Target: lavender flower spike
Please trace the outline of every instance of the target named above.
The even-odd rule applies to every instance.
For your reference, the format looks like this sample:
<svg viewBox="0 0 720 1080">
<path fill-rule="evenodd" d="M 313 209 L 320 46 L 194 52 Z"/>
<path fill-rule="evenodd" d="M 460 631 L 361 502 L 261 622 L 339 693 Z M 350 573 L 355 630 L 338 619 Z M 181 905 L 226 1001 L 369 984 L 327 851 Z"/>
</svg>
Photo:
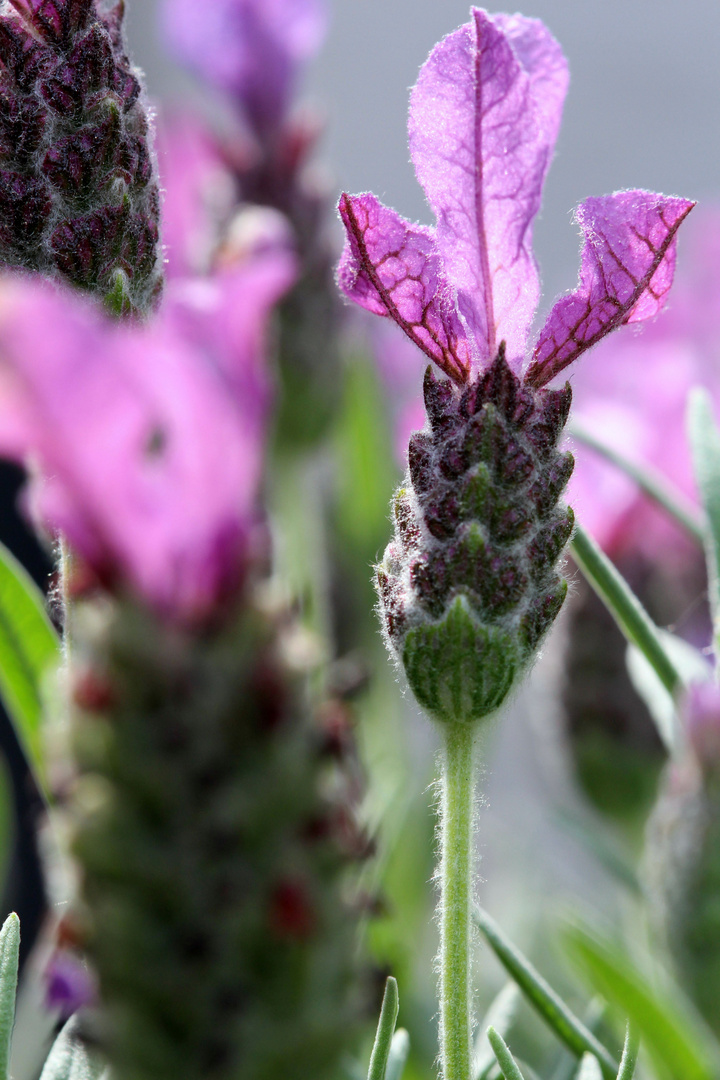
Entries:
<svg viewBox="0 0 720 1080">
<path fill-rule="evenodd" d="M 319 50 L 325 32 L 326 12 L 323 0 L 216 0 L 211 4 L 201 4 L 193 0 L 164 0 L 164 23 L 167 35 L 179 57 L 209 82 L 235 99 L 251 131 L 262 144 L 270 143 L 286 118 L 301 65 Z"/>
<path fill-rule="evenodd" d="M 341 196 L 339 209 L 348 236 L 337 274 L 344 294 L 369 311 L 392 319 L 448 379 L 438 381 L 429 369 L 424 387 L 428 426 L 410 439 L 408 477 L 396 500 L 397 530 L 377 577 L 390 650 L 400 659 L 417 699 L 435 719 L 450 722 L 476 720 L 497 708 L 533 657 L 562 604 L 566 588 L 555 568 L 573 529 L 573 512 L 558 503 L 573 468 L 572 456 L 557 449 L 571 402 L 570 388 L 546 390 L 547 383 L 597 341 L 621 324 L 651 318 L 660 308 L 673 278 L 676 232 L 694 203 L 639 190 L 584 201 L 577 213 L 585 238 L 579 287 L 554 305 L 527 365 L 529 331 L 539 298 L 539 281 L 532 250 L 532 227 L 559 127 L 568 74 L 562 51 L 541 22 L 520 16 L 492 15 L 473 7 L 470 22 L 445 38 L 430 54 L 411 96 L 409 128 L 411 159 L 437 220 L 434 229 L 409 223 L 369 194 Z"/>
<path fill-rule="evenodd" d="M 0 263 L 61 279 L 98 296 L 115 312 L 148 312 L 160 291 L 162 276 L 158 244 L 159 197 L 138 73 L 130 65 L 123 42 L 124 0 L 107 5 L 98 0 L 9 0 L 0 7 Z"/>
</svg>

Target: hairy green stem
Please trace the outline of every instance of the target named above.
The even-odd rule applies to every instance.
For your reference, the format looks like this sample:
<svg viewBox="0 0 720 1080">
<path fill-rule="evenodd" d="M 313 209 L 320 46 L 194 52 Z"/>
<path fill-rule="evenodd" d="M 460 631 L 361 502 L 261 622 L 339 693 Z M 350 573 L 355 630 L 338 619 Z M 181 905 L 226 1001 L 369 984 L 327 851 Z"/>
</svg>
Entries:
<svg viewBox="0 0 720 1080">
<path fill-rule="evenodd" d="M 443 1080 L 469 1080 L 471 1072 L 470 963 L 474 745 L 475 725 L 468 723 L 454 723 L 446 727 L 443 767 L 440 829 L 441 851 L 440 877 L 441 881 L 440 1008 L 440 1037 Z"/>
</svg>

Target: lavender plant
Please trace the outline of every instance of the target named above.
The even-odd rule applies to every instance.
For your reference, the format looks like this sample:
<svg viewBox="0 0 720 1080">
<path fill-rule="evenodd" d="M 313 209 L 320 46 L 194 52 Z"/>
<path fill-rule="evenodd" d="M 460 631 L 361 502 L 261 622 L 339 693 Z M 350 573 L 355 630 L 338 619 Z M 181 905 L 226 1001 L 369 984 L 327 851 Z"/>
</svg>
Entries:
<svg viewBox="0 0 720 1080">
<path fill-rule="evenodd" d="M 200 277 L 186 264 L 159 304 L 158 209 L 145 109 L 121 39 L 123 8 L 85 0 L 15 0 L 0 7 L 1 78 L 0 147 L 8 166 L 0 175 L 0 261 L 54 280 L 53 284 L 11 274 L 0 280 L 0 453 L 29 469 L 24 507 L 46 539 L 63 536 L 68 549 L 64 720 L 69 719 L 69 754 L 46 770 L 78 876 L 78 895 L 63 922 L 64 943 L 89 956 L 93 975 L 60 952 L 50 966 L 55 1005 L 81 1009 L 63 1030 L 44 1069 L 43 1080 L 104 1075 L 107 1062 L 116 1080 L 258 1080 L 351 1075 L 367 984 L 356 932 L 374 897 L 358 897 L 355 870 L 371 850 L 356 813 L 360 786 L 344 709 L 320 708 L 308 686 L 314 654 L 272 570 L 271 533 L 262 502 L 266 441 L 273 401 L 268 323 L 291 289 L 294 299 L 282 312 L 282 351 L 301 368 L 325 333 L 315 312 L 332 312 L 318 196 L 304 187 L 301 166 L 312 140 L 290 116 L 295 78 L 323 35 L 323 8 L 313 0 L 222 0 L 209 9 L 175 0 L 166 23 L 178 51 L 233 102 L 244 133 L 222 143 L 242 201 L 286 213 L 297 241 L 279 215 L 240 243 L 237 218 L 220 237 Z M 418 702 L 442 731 L 440 1022 L 443 1080 L 533 1077 L 506 1043 L 517 994 L 504 992 L 483 1021 L 476 1060 L 472 1063 L 470 938 L 473 921 L 518 987 L 574 1059 L 568 1077 L 632 1080 L 639 1027 L 658 1078 L 716 1080 L 720 1055 L 716 1041 L 684 1022 L 603 944 L 576 935 L 575 947 L 603 994 L 632 1019 L 621 1061 L 591 1022 L 579 1019 L 485 913 L 472 908 L 474 767 L 478 732 L 529 672 L 567 594 L 561 559 L 574 530 L 574 512 L 561 502 L 574 462 L 561 443 L 573 395 L 554 379 L 611 330 L 657 315 L 672 282 L 677 231 L 693 203 L 637 190 L 586 200 L 576 212 L 584 243 L 578 288 L 555 304 L 532 349 L 527 345 L 540 291 L 531 235 L 568 85 L 562 51 L 541 22 L 472 10 L 470 21 L 434 48 L 413 91 L 409 126 L 412 159 L 438 223 L 432 229 L 410 224 L 369 194 L 340 198 L 347 240 L 338 275 L 341 290 L 364 308 L 394 321 L 431 364 L 423 383 L 427 426 L 409 438 L 407 476 L 394 501 L 395 535 L 376 574 L 386 644 Z M 576 556 L 673 695 L 684 679 L 673 653 L 620 578 L 580 531 Z M 398 987 L 388 979 L 368 1080 L 400 1080 L 408 1052 L 408 1033 L 397 1031 Z M 17 922 L 11 919 L 0 935 L 0 1073 L 9 1054 L 17 963 Z M 686 926 L 707 921 L 715 862 L 709 857 L 688 893 Z M 29 601 L 9 622 L 23 639 L 23 617 L 42 625 L 43 657 L 56 655 L 51 633 Z M 115 314 L 144 314 L 148 320 L 109 320 L 96 301 Z M 39 674 L 27 664 L 23 676 L 39 698 Z"/>
<path fill-rule="evenodd" d="M 408 475 L 395 500 L 396 534 L 377 573 L 381 613 L 388 644 L 420 706 L 440 725 L 444 740 L 441 814 L 440 989 L 441 1055 L 444 1080 L 468 1080 L 470 1073 L 470 927 L 474 750 L 479 721 L 496 711 L 531 664 L 567 593 L 557 566 L 573 530 L 573 514 L 558 502 L 572 471 L 572 456 L 557 449 L 571 403 L 571 388 L 547 389 L 555 377 L 613 329 L 657 314 L 673 278 L 675 233 L 694 204 L 637 190 L 586 200 L 576 213 L 584 238 L 579 287 L 554 305 L 525 366 L 528 333 L 540 291 L 532 250 L 532 225 L 557 133 L 568 74 L 560 48 L 539 21 L 472 10 L 471 21 L 437 45 L 425 64 L 411 98 L 409 130 L 411 158 L 438 222 L 434 229 L 412 225 L 370 195 L 342 196 L 339 207 L 348 238 L 337 276 L 343 292 L 367 310 L 392 319 L 446 378 L 439 381 L 429 368 L 425 383 L 426 430 L 410 438 Z"/>
</svg>

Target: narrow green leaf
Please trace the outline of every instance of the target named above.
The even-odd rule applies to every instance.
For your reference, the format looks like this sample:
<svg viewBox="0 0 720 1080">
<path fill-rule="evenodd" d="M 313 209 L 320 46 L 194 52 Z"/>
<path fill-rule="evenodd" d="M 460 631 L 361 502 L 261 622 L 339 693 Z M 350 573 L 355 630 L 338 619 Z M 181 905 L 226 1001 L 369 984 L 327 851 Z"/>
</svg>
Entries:
<svg viewBox="0 0 720 1080">
<path fill-rule="evenodd" d="M 387 1063 L 385 1075 L 385 1080 L 401 1080 L 402 1075 L 406 1064 L 410 1049 L 410 1038 L 408 1032 L 404 1029 L 398 1029 L 393 1036 Z"/>
<path fill-rule="evenodd" d="M 581 527 L 577 527 L 571 545 L 571 554 L 591 586 L 613 616 L 618 626 L 628 641 L 637 646 L 652 666 L 668 692 L 673 695 L 682 687 L 682 681 L 678 670 L 666 647 L 659 631 L 627 583 L 597 544 Z"/>
<path fill-rule="evenodd" d="M 399 999 L 397 982 L 391 975 L 387 980 L 374 1044 L 368 1071 L 368 1080 L 385 1080 L 388 1062 L 399 1009 Z"/>
<path fill-rule="evenodd" d="M 656 993 L 648 986 L 645 978 L 628 960 L 626 952 L 578 927 L 574 927 L 565 934 L 569 951 L 586 973 L 594 988 L 625 1015 L 637 1030 L 654 1065 L 658 1076 L 670 1080 L 716 1080 L 720 1073 L 720 1046 L 678 992 L 672 995 Z"/>
<path fill-rule="evenodd" d="M 503 1077 L 507 1080 L 524 1080 L 523 1074 L 513 1057 L 507 1045 L 501 1036 L 491 1027 L 487 1029 L 487 1038 L 493 1050 Z"/>
<path fill-rule="evenodd" d="M 607 1003 L 597 995 L 590 1003 L 584 1016 L 583 1021 L 588 1030 L 594 1034 L 598 1031 L 607 1011 Z M 575 1080 L 578 1067 L 577 1058 L 564 1048 L 562 1052 L 562 1057 L 553 1075 L 552 1080 Z"/>
<path fill-rule="evenodd" d="M 711 605 L 713 617 L 715 652 L 720 653 L 720 435 L 715 418 L 712 400 L 708 392 L 701 388 L 696 388 L 690 392 L 688 403 L 688 434 L 691 448 L 696 481 L 707 518 L 707 523 L 704 536 Z"/>
<path fill-rule="evenodd" d="M 616 1080 L 618 1065 L 610 1053 L 569 1008 L 523 955 L 506 937 L 494 921 L 482 908 L 474 907 L 474 920 L 498 958 L 530 1003 L 569 1050 L 579 1058 L 587 1051 L 594 1054 L 600 1062 L 603 1074 L 609 1080 Z"/>
<path fill-rule="evenodd" d="M 617 1080 L 633 1080 L 635 1069 L 637 1062 L 640 1044 L 640 1039 L 632 1023 L 627 1023 L 625 1042 L 620 1067 Z"/>
<path fill-rule="evenodd" d="M 109 1072 L 106 1073 L 106 1064 L 96 1052 L 89 1050 L 79 1035 L 77 1017 L 73 1017 L 67 1023 L 54 1043 L 41 1074 L 40 1080 L 102 1080 L 109 1080 Z"/>
<path fill-rule="evenodd" d="M 586 1052 L 583 1056 L 576 1075 L 577 1080 L 602 1080 L 602 1071 L 597 1058 L 592 1054 Z"/>
<path fill-rule="evenodd" d="M 20 940 L 20 923 L 17 915 L 12 912 L 5 921 L 0 932 L 0 1080 L 8 1080 L 12 1033 L 14 1023 L 18 975 L 18 963 Z"/>
<path fill-rule="evenodd" d="M 594 435 L 579 422 L 573 420 L 569 426 L 569 434 L 604 458 L 632 479 L 640 489 L 680 524 L 692 538 L 702 545 L 704 544 L 706 524 L 702 513 L 680 490 L 675 488 L 662 474 L 648 466 L 636 464 Z"/>
<path fill-rule="evenodd" d="M 43 775 L 41 725 L 42 703 L 41 682 L 50 665 L 59 664 L 60 654 L 58 638 L 47 615 L 44 597 L 25 570 L 4 545 L 0 544 L 0 694 L 38 777 Z"/>
<path fill-rule="evenodd" d="M 516 984 L 510 980 L 500 991 L 490 1005 L 479 1026 L 475 1044 L 473 1058 L 474 1062 L 473 1073 L 475 1080 L 486 1080 L 496 1063 L 496 1057 L 487 1038 L 487 1029 L 493 1027 L 505 1040 L 515 1020 L 520 999 L 520 993 Z"/>
</svg>

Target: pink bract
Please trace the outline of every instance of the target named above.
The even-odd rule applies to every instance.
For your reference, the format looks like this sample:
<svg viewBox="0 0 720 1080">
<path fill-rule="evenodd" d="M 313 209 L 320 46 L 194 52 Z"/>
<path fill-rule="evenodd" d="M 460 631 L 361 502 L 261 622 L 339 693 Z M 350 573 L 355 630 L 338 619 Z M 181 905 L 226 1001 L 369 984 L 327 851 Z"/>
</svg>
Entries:
<svg viewBox="0 0 720 1080">
<path fill-rule="evenodd" d="M 540 21 L 517 16 L 493 16 L 473 7 L 470 22 L 445 38 L 430 54 L 410 98 L 409 143 L 416 173 L 437 219 L 433 229 L 409 223 L 368 194 L 341 197 L 339 209 L 348 237 L 338 271 L 340 289 L 363 308 L 390 318 L 454 381 L 461 384 L 492 361 L 504 340 L 509 363 L 520 373 L 528 355 L 528 332 L 539 299 L 539 282 L 532 250 L 532 227 L 558 130 L 568 75 L 560 48 Z M 577 211 L 585 239 L 579 288 L 557 302 L 540 334 L 526 378 L 530 386 L 542 387 L 609 331 L 624 323 L 646 319 L 657 312 L 672 280 L 676 232 L 694 203 L 639 190 L 586 200 Z"/>
<path fill-rule="evenodd" d="M 107 584 L 138 595 L 164 616 L 184 623 L 206 619 L 225 603 L 241 583 L 257 518 L 257 495 L 262 473 L 264 440 L 271 385 L 264 357 L 264 328 L 272 307 L 294 280 L 295 264 L 291 253 L 271 252 L 213 279 L 173 283 L 158 319 L 147 327 L 111 324 L 94 306 L 72 294 L 26 279 L 5 279 L 0 290 L 0 452 L 32 467 L 32 477 L 27 498 L 33 517 L 52 533 L 60 532 Z"/>
<path fill-rule="evenodd" d="M 627 332 L 600 343 L 592 364 L 578 366 L 573 379 L 575 415 L 587 430 L 635 463 L 656 470 L 688 499 L 697 500 L 687 440 L 685 417 L 688 394 L 693 385 L 705 385 L 720 408 L 720 208 L 700 206 L 683 233 L 683 255 L 670 304 L 660 317 L 646 325 L 642 332 Z M 570 483 L 570 497 L 584 524 L 607 550 L 618 555 L 639 551 L 653 560 L 687 559 L 688 545 L 678 527 L 641 495 L 635 483 L 592 451 L 579 445 L 574 476 Z"/>
</svg>

